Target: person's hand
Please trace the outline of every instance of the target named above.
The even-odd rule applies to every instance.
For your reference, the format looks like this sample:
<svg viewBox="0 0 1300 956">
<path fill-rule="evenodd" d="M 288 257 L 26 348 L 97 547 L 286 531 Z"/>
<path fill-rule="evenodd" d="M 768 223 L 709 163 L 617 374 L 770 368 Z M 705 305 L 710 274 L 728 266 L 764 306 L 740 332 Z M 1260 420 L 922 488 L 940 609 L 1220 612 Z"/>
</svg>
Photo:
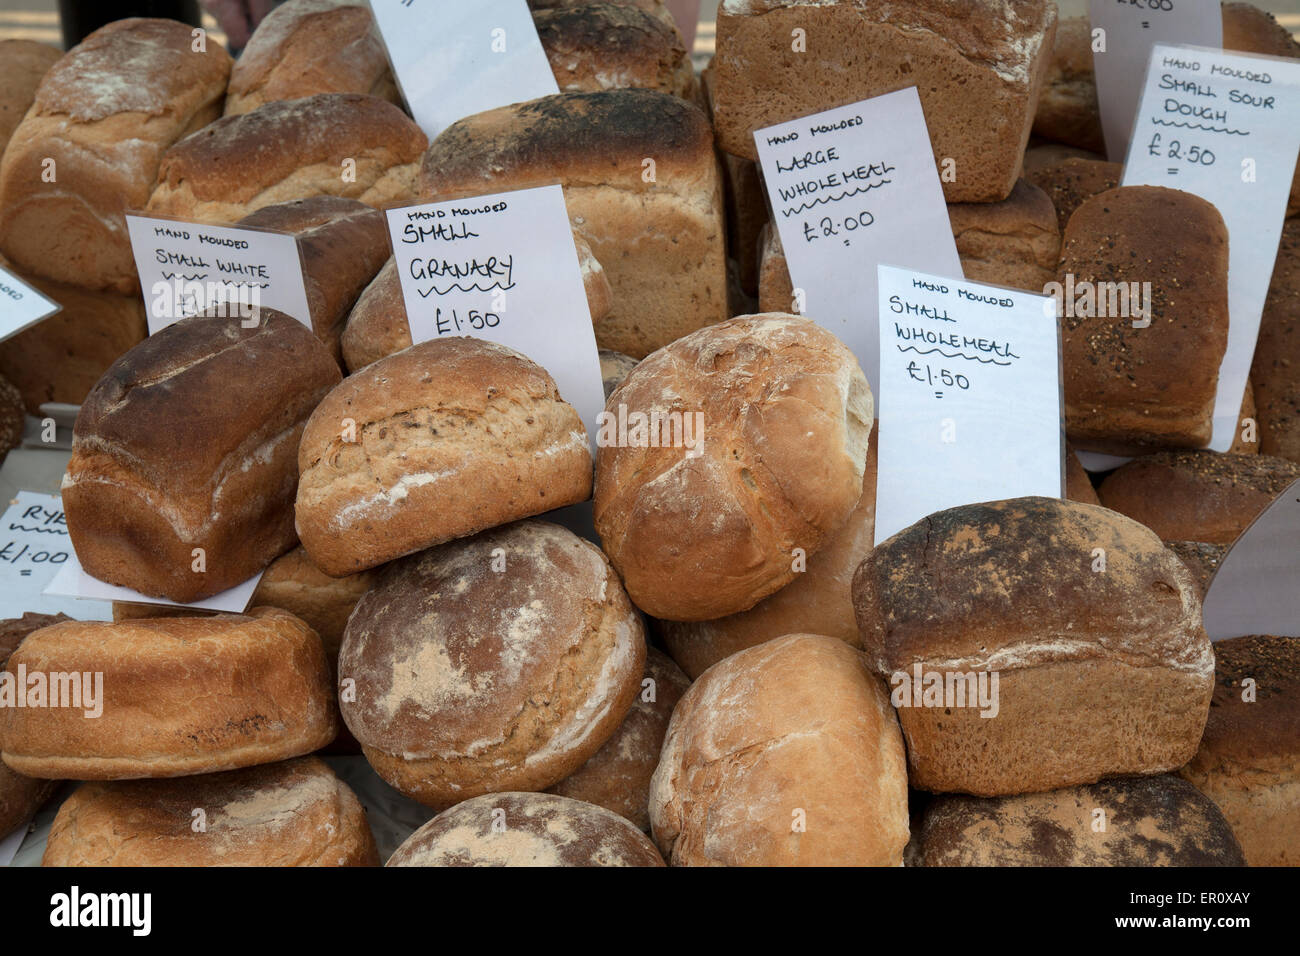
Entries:
<svg viewBox="0 0 1300 956">
<path fill-rule="evenodd" d="M 215 18 L 227 37 L 228 45 L 232 48 L 241 48 L 246 45 L 252 32 L 260 22 L 270 11 L 274 4 L 273 0 L 201 0 L 202 6 Z"/>
</svg>

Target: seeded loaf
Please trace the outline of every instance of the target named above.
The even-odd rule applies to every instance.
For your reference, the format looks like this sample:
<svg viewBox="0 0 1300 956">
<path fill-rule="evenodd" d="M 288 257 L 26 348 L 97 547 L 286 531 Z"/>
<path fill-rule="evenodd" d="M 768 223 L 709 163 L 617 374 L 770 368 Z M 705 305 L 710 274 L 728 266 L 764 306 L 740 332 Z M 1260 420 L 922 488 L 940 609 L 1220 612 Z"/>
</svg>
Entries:
<svg viewBox="0 0 1300 956">
<path fill-rule="evenodd" d="M 1285 224 L 1262 317 L 1251 371 L 1259 434 L 1258 451 L 1300 463 L 1300 219 L 1292 219 Z"/>
<path fill-rule="evenodd" d="M 537 11 L 533 17 L 537 32 L 561 92 L 586 92 L 633 87 L 651 89 L 689 99 L 696 96 L 696 81 L 692 64 L 680 33 L 670 21 L 631 4 L 592 2 Z"/>
<path fill-rule="evenodd" d="M 176 21 L 134 18 L 112 22 L 93 33 L 50 68 L 39 85 L 32 107 L 12 135 L 0 165 L 0 251 L 23 271 L 96 291 L 137 292 L 138 281 L 123 212 L 144 207 L 154 186 L 163 154 L 177 141 L 219 117 L 231 62 L 224 48 L 212 41 L 202 53 L 192 51 L 191 28 Z"/>
</svg>

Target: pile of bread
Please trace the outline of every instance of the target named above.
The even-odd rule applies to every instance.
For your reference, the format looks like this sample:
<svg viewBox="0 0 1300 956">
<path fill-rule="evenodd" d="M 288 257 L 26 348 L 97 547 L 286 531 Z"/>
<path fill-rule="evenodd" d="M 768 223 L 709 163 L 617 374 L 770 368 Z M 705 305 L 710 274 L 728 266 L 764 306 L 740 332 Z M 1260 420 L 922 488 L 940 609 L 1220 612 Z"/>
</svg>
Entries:
<svg viewBox="0 0 1300 956">
<path fill-rule="evenodd" d="M 59 780 L 83 781 L 57 810 L 44 855 L 46 865 L 372 865 L 382 862 L 360 801 L 319 754 L 361 754 L 383 781 L 430 812 L 387 865 L 1252 865 L 1300 863 L 1300 638 L 1248 634 L 1211 645 L 1200 620 L 1204 586 L 1227 547 L 1300 473 L 1300 217 L 1287 222 L 1233 452 L 1205 451 L 1227 324 L 1227 234 L 1217 209 L 1187 192 L 1117 185 L 1120 168 L 1099 157 L 1095 91 L 1080 23 L 1059 22 L 1051 1 L 724 0 L 715 59 L 700 79 L 659 0 L 532 3 L 561 94 L 464 118 L 430 142 L 405 112 L 364 2 L 290 0 L 265 19 L 238 61 L 168 20 L 121 20 L 64 55 L 24 41 L 0 42 L 0 256 L 64 310 L 0 346 L 0 369 L 29 413 L 51 400 L 81 405 L 62 493 L 69 535 L 89 575 L 179 604 L 199 601 L 264 572 L 245 615 L 120 603 L 110 623 L 26 616 L 0 627 L 0 663 L 29 704 L 0 706 L 0 832 L 22 825 Z M 1154 283 L 1151 328 L 1113 319 L 1063 318 L 1066 432 L 1074 447 L 1138 456 L 1100 481 L 1068 454 L 1068 496 L 975 503 L 930 515 L 874 548 L 874 399 L 856 359 L 836 337 L 792 311 L 790 283 L 754 162 L 753 129 L 915 84 L 938 158 L 955 158 L 958 177 L 943 187 L 967 277 L 1037 291 L 1057 277 Z M 502 345 L 454 336 L 413 344 L 381 209 L 557 182 L 565 192 L 612 409 L 705 417 L 701 443 L 594 443 L 546 369 Z M 149 336 L 123 215 L 137 210 L 194 221 L 259 226 L 298 236 L 311 315 L 193 316 Z M 1262 11 L 1225 4 L 1225 41 L 1230 48 L 1300 57 L 1300 47 Z M 102 675 L 102 713 L 34 704 L 18 675 Z M 547 513 L 590 501 L 599 547 Z"/>
</svg>

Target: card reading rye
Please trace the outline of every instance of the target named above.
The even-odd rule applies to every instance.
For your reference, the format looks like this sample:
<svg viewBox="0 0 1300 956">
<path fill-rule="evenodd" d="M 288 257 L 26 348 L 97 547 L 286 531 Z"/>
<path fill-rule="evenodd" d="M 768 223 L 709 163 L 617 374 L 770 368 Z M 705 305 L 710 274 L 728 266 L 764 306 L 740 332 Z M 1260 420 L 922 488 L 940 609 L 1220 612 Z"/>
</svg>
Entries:
<svg viewBox="0 0 1300 956">
<path fill-rule="evenodd" d="M 553 185 L 510 192 L 389 209 L 386 213 L 413 343 L 445 336 L 468 336 L 497 342 L 530 358 L 552 375 L 563 398 L 577 409 L 594 444 L 605 403 L 596 340 L 577 253 L 561 187 Z"/>
<path fill-rule="evenodd" d="M 294 236 L 254 229 L 210 225 L 127 214 L 126 219 L 151 334 L 183 318 L 216 308 L 223 315 L 251 321 L 253 307 L 270 307 L 278 310 L 312 327 L 298 243 Z"/>
<path fill-rule="evenodd" d="M 394 75 L 416 122 L 431 140 L 457 120 L 473 114 L 558 93 L 559 89 L 540 41 L 527 0 L 474 0 L 465 3 L 446 0 L 369 0 L 392 64 Z"/>
<path fill-rule="evenodd" d="M 20 490 L 0 518 L 0 619 L 16 618 L 27 612 L 47 614 L 63 613 L 77 619 L 110 619 L 110 605 L 48 596 L 42 593 L 60 569 L 75 558 L 59 496 Z"/>
<path fill-rule="evenodd" d="M 61 310 L 61 306 L 43 295 L 37 290 L 0 266 L 0 342 Z"/>
<path fill-rule="evenodd" d="M 1214 48 L 1222 47 L 1222 14 L 1219 0 L 1090 0 L 1091 45 L 1100 114 L 1107 155 L 1114 161 L 1122 161 L 1127 151 L 1143 81 L 1154 44 L 1183 44 Z"/>
<path fill-rule="evenodd" d="M 1160 45 L 1154 47 L 1122 184 L 1162 186 L 1194 193 L 1215 205 L 1226 223 L 1229 237 L 1228 309 L 1230 317 L 1227 348 L 1219 370 L 1211 450 L 1226 453 L 1232 444 L 1278 246 L 1300 144 L 1300 61 Z"/>
<path fill-rule="evenodd" d="M 796 296 L 789 310 L 808 316 L 838 336 L 854 352 L 874 391 L 879 383 L 879 344 L 876 305 L 877 264 L 884 262 L 950 276 L 963 275 L 921 106 L 915 87 L 909 88 L 763 129 L 754 133 L 771 209 L 785 252 Z"/>
<path fill-rule="evenodd" d="M 879 271 L 881 378 L 878 399 L 878 475 L 874 542 L 878 543 L 933 512 L 964 504 L 1024 496 L 1063 496 L 1063 445 L 1060 347 L 1054 300 L 1050 297 L 881 265 Z"/>
</svg>

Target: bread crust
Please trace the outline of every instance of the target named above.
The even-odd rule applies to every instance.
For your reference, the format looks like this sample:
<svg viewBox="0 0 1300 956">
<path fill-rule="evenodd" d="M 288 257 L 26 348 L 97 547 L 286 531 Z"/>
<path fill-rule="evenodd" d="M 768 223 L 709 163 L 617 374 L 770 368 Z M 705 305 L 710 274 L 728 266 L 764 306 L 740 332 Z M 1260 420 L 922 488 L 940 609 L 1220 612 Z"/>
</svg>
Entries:
<svg viewBox="0 0 1300 956">
<path fill-rule="evenodd" d="M 1026 169 L 1026 178 L 1045 192 L 1053 204 L 1062 235 L 1074 211 L 1085 201 L 1099 194 L 1118 187 L 1122 178 L 1123 164 L 1076 157 L 1072 157 L 1032 170 Z"/>
<path fill-rule="evenodd" d="M 1251 371 L 1258 422 L 1258 452 L 1300 463 L 1300 355 L 1300 219 L 1292 219 L 1285 223 L 1264 309 Z"/>
<path fill-rule="evenodd" d="M 693 67 L 680 33 L 671 23 L 631 4 L 587 3 L 534 12 L 533 20 L 561 92 L 585 92 L 632 87 L 654 89 L 690 100 L 697 92 Z"/>
<path fill-rule="evenodd" d="M 969 280 L 1022 289 L 1041 295 L 1047 283 L 1054 279 L 1061 246 L 1061 238 L 1052 202 L 1042 190 L 1024 179 L 1017 179 L 1009 195 L 1001 202 L 981 203 L 952 203 L 948 205 L 949 218 L 964 276 Z"/>
<path fill-rule="evenodd" d="M 38 85 L 45 74 L 62 55 L 60 50 L 47 44 L 25 39 L 0 39 L 0 157 L 4 152 L 5 148 L 14 131 L 32 104 Z"/>
</svg>

